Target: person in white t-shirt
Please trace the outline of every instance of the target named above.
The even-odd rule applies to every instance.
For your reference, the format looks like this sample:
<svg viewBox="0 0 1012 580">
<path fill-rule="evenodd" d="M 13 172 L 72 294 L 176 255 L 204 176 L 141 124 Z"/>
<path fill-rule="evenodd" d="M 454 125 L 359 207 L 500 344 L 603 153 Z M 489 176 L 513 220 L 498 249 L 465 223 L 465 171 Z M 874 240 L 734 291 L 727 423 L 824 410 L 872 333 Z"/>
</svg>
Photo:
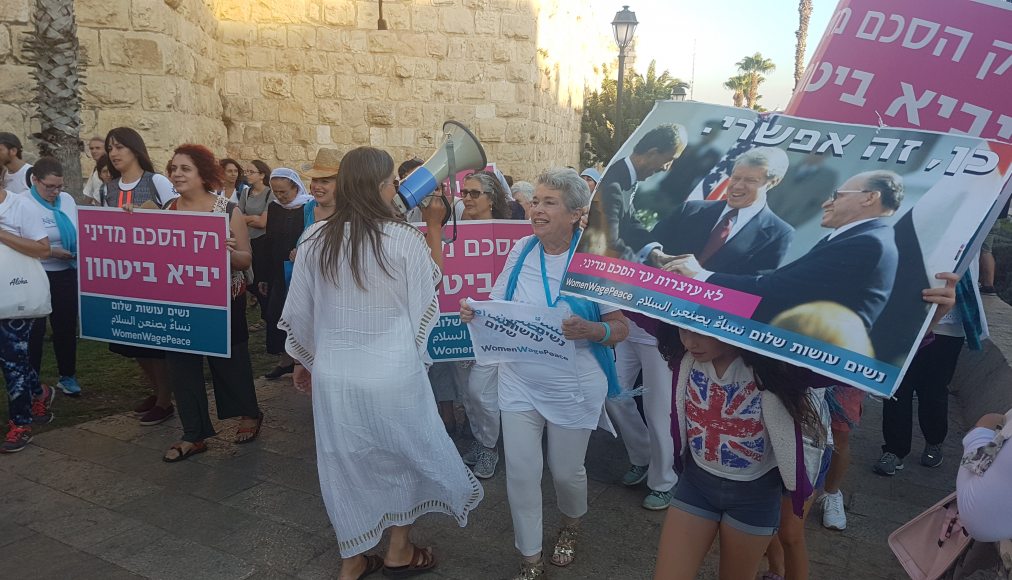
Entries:
<svg viewBox="0 0 1012 580">
<path fill-rule="evenodd" d="M 28 343 L 33 323 L 33 319 L 2 319 L 0 323 L 0 360 L 7 390 L 9 415 L 8 432 L 0 447 L 0 453 L 12 453 L 20 451 L 31 441 L 33 424 L 44 424 L 53 420 L 50 408 L 55 391 L 42 385 L 37 374 L 30 363 Z M 0 246 L 6 246 L 22 254 L 39 259 L 49 257 L 50 249 L 45 228 L 25 210 L 28 199 L 0 188 Z M 6 169 L 0 164 L 0 184 L 6 175 Z"/>
<path fill-rule="evenodd" d="M 93 136 L 88 143 L 89 154 L 96 163 L 96 166 L 84 186 L 83 191 L 83 196 L 87 202 L 93 205 L 101 205 L 101 188 L 104 183 L 99 174 L 100 169 L 98 163 L 105 154 L 105 139 L 100 136 Z"/>
<path fill-rule="evenodd" d="M 41 261 L 49 279 L 53 310 L 49 317 L 49 322 L 52 327 L 52 343 L 59 373 L 58 387 L 67 395 L 78 396 L 82 390 L 76 377 L 78 310 L 78 292 L 76 262 L 78 215 L 76 203 L 71 195 L 62 191 L 64 181 L 62 165 L 55 158 L 45 157 L 38 160 L 33 170 L 32 187 L 26 197 L 25 212 L 45 228 L 50 245 L 50 256 Z M 46 322 L 45 317 L 35 320 L 29 343 L 29 351 L 32 365 L 37 373 L 41 373 Z"/>
<path fill-rule="evenodd" d="M 114 181 L 108 189 L 106 205 L 112 207 L 123 207 L 128 205 L 145 208 L 160 208 L 178 196 L 174 191 L 171 183 L 165 176 L 155 173 L 143 139 L 135 130 L 125 127 L 111 129 L 106 138 L 105 143 L 106 152 L 112 165 L 111 175 Z"/>
<path fill-rule="evenodd" d="M 515 534 L 515 545 L 523 557 L 517 579 L 530 580 L 544 576 L 541 479 L 543 475 L 542 438 L 546 425 L 548 434 L 548 460 L 562 517 L 561 529 L 550 560 L 555 566 L 567 566 L 574 561 L 580 518 L 587 512 L 587 477 L 584 464 L 590 435 L 602 420 L 606 395 L 620 393 L 610 347 L 626 338 L 628 331 L 626 319 L 618 309 L 567 296 L 560 297 L 561 283 L 579 238 L 579 225 L 592 197 L 587 185 L 573 169 L 550 169 L 538 177 L 529 213 L 534 235 L 521 239 L 512 249 L 491 293 L 492 299 L 524 303 L 536 307 L 556 307 L 572 314 L 563 323 L 564 335 L 576 345 L 576 362 L 564 369 L 548 360 L 542 363 L 503 363 L 499 365 L 499 399 L 506 464 L 507 490 Z M 474 309 L 462 300 L 460 315 L 465 324 L 474 318 Z"/>
<path fill-rule="evenodd" d="M 16 135 L 6 132 L 0 132 L 0 166 L 4 166 L 7 172 L 3 184 L 4 189 L 10 193 L 18 194 L 27 192 L 30 187 L 29 178 L 32 166 L 22 160 L 23 146 Z"/>
</svg>

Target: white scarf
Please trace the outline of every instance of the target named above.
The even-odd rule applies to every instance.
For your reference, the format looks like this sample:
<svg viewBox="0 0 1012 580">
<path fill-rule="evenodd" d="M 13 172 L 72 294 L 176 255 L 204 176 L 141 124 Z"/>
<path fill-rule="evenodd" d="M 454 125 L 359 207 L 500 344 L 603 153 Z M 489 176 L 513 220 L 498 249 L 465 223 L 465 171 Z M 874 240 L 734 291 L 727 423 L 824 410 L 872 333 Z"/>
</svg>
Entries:
<svg viewBox="0 0 1012 580">
<path fill-rule="evenodd" d="M 279 178 L 283 178 L 287 179 L 296 185 L 298 192 L 294 199 L 288 203 L 281 203 L 276 197 L 273 201 L 287 209 L 294 209 L 303 206 L 314 199 L 308 192 L 299 176 L 294 170 L 287 168 L 275 168 L 270 175 L 270 179 Z"/>
</svg>

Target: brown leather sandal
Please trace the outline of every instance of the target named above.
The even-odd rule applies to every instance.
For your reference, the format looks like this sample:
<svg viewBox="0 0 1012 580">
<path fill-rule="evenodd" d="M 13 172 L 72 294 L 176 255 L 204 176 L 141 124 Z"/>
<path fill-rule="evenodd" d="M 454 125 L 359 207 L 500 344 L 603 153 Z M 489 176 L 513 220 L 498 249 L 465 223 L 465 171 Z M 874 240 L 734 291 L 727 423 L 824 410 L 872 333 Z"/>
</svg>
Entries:
<svg viewBox="0 0 1012 580">
<path fill-rule="evenodd" d="M 436 560 L 433 555 L 430 548 L 420 548 L 413 545 L 413 554 L 409 564 L 403 566 L 391 567 L 384 565 L 383 570 L 383 575 L 390 578 L 405 578 L 414 576 L 425 573 L 433 569 L 436 565 Z"/>
</svg>

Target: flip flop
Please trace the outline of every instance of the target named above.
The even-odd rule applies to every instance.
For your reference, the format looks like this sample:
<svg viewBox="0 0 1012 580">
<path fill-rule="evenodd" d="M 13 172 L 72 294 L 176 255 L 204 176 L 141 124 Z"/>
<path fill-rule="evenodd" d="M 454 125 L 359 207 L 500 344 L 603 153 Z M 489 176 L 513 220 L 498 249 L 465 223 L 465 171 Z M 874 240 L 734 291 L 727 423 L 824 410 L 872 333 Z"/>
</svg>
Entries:
<svg viewBox="0 0 1012 580">
<path fill-rule="evenodd" d="M 247 427 L 241 427 L 236 430 L 236 439 L 233 443 L 240 444 L 250 443 L 255 440 L 259 435 L 264 419 L 264 415 L 262 411 L 257 420 L 256 426 L 251 428 Z M 251 434 L 247 439 L 239 439 L 239 435 Z"/>
<path fill-rule="evenodd" d="M 173 444 L 168 451 L 174 450 L 178 452 L 178 455 L 174 458 L 169 458 L 163 455 L 163 461 L 170 463 L 182 461 L 194 455 L 205 452 L 209 449 L 204 441 L 200 441 L 196 442 L 193 442 L 189 450 L 184 450 L 181 443 Z"/>
<path fill-rule="evenodd" d="M 432 554 L 431 549 L 427 548 L 420 548 L 413 545 L 413 554 L 409 564 L 403 566 L 391 567 L 384 565 L 383 570 L 383 575 L 390 578 L 405 578 L 423 574 L 435 568 L 436 564 L 436 560 Z"/>
<path fill-rule="evenodd" d="M 364 570 L 357 578 L 360 580 L 380 570 L 384 567 L 383 560 L 380 556 L 372 554 L 364 555 L 366 561 Z"/>
</svg>

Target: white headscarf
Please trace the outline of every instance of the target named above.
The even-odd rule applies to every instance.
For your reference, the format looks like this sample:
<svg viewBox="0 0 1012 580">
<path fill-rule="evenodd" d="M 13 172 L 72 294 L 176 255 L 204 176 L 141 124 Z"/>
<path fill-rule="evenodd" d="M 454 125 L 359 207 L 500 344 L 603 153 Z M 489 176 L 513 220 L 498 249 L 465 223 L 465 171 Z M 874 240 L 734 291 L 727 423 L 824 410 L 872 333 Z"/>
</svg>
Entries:
<svg viewBox="0 0 1012 580">
<path fill-rule="evenodd" d="M 307 191 L 304 184 L 299 176 L 294 170 L 282 167 L 274 169 L 270 175 L 270 179 L 279 178 L 284 178 L 289 180 L 295 184 L 298 190 L 296 197 L 290 202 L 286 204 L 281 203 L 276 197 L 273 201 L 287 209 L 294 209 L 303 206 L 314 199 L 311 194 Z"/>
</svg>

